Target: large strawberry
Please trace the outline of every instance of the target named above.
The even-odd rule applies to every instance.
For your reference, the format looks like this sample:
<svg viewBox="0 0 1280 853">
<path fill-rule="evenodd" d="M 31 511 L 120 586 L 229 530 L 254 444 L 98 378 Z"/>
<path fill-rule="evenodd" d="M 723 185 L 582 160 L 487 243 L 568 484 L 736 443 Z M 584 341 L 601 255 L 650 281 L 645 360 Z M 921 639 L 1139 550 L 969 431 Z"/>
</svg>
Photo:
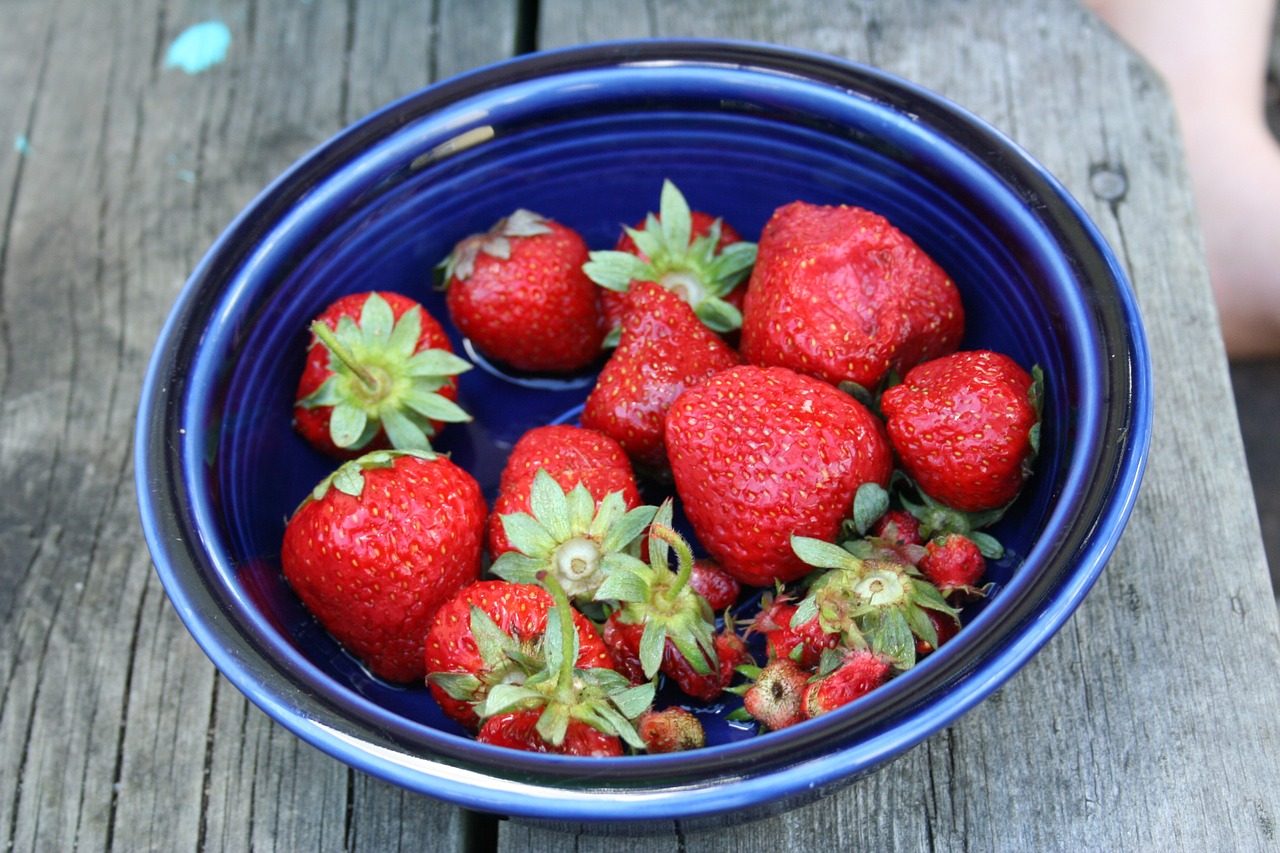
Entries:
<svg viewBox="0 0 1280 853">
<path fill-rule="evenodd" d="M 959 352 L 923 363 L 906 373 L 901 383 L 886 390 L 880 400 L 889 436 L 903 468 L 923 493 L 947 506 L 963 512 L 993 511 L 1008 504 L 1020 491 L 1038 449 L 1041 395 L 1038 370 L 1029 373 L 1008 356 L 985 350 Z"/>
<path fill-rule="evenodd" d="M 902 232 L 876 213 L 853 206 L 833 207 L 794 202 L 777 209 L 763 229 L 743 309 L 741 353 L 749 363 L 784 366 L 837 384 L 848 381 L 875 392 L 890 370 L 900 374 L 921 361 L 956 350 L 964 331 L 964 315 L 958 291 L 947 274 Z"/>
<path fill-rule="evenodd" d="M 601 299 L 608 329 L 617 330 L 627 309 L 625 295 L 634 282 L 647 281 L 658 283 L 682 297 L 708 327 L 718 332 L 730 332 L 741 327 L 745 280 L 755 259 L 756 244 L 741 240 L 739 233 L 718 217 L 699 211 L 691 211 L 684 196 L 669 179 L 662 184 L 658 214 L 649 213 L 643 222 L 634 228 L 625 228 L 614 250 L 592 252 L 584 269 L 589 277 L 603 288 Z"/>
<path fill-rule="evenodd" d="M 791 551 L 792 535 L 834 539 L 852 508 L 855 495 L 864 482 L 887 486 L 893 466 L 890 448 L 876 417 L 856 400 L 831 385 L 784 368 L 743 365 L 720 372 L 684 392 L 669 408 L 665 433 L 676 489 L 699 542 L 729 573 L 748 585 L 767 586 L 800 578 L 811 569 Z"/>
<path fill-rule="evenodd" d="M 441 606 L 424 641 L 428 688 L 446 715 L 474 731 L 480 722 L 473 707 L 484 700 L 493 685 L 523 683 L 546 663 L 542 645 L 548 613 L 555 600 L 544 588 L 531 584 L 515 584 L 499 580 L 480 580 L 465 587 Z M 579 647 L 577 667 L 611 667 L 611 657 L 593 624 L 578 612 L 573 614 Z"/>
<path fill-rule="evenodd" d="M 394 292 L 372 292 L 347 295 L 334 302 L 312 322 L 312 337 L 295 398 L 294 419 L 296 430 L 317 449 L 340 458 L 352 458 L 375 448 L 426 449 L 443 424 L 471 419 L 457 404 L 457 375 L 472 366 L 454 354 L 449 339 L 439 323 L 416 301 Z"/>
<path fill-rule="evenodd" d="M 315 488 L 287 522 L 281 554 L 283 573 L 310 612 L 344 647 L 363 662 L 373 674 L 393 682 L 419 681 L 425 676 L 424 640 L 442 602 L 479 577 L 487 506 L 475 478 L 445 457 L 428 451 L 374 451 L 342 465 Z"/>
<path fill-rule="evenodd" d="M 512 448 L 500 477 L 498 493 L 489 522 L 488 539 L 490 556 L 495 559 L 511 548 L 501 520 L 503 515 L 531 511 L 530 498 L 534 480 L 539 471 L 546 471 L 566 493 L 581 483 L 599 501 L 615 491 L 622 496 L 622 505 L 628 510 L 641 506 L 642 501 L 629 457 L 616 440 L 598 431 L 568 424 L 553 424 L 535 427 L 525 432 Z"/>
<path fill-rule="evenodd" d="M 533 751 L 566 754 L 615 756 L 623 753 L 623 744 L 642 750 L 646 744 L 634 728 L 634 721 L 653 705 L 654 684 L 634 685 L 624 676 L 607 667 L 580 666 L 579 634 L 566 614 L 573 613 L 566 594 L 551 577 L 540 577 L 554 597 L 556 605 L 548 611 L 541 647 L 543 654 L 541 667 L 521 683 L 499 683 L 492 686 L 475 710 L 482 724 L 476 739 L 482 742 Z"/>
<path fill-rule="evenodd" d="M 664 421 L 667 408 L 684 389 L 719 371 L 740 363 L 737 353 L 697 318 L 691 307 L 676 294 L 655 283 L 637 281 L 629 291 L 619 345 L 606 364 L 584 404 L 581 420 L 583 425 L 616 438 L 641 471 L 659 475 L 669 472 L 664 437 Z"/>
<path fill-rule="evenodd" d="M 569 227 L 521 208 L 495 224 L 490 231 L 460 240 L 442 266 L 448 310 L 456 326 L 486 355 L 518 370 L 538 372 L 571 372 L 586 367 L 600 356 L 605 333 L 599 299 L 599 290 L 581 269 L 588 259 L 588 248 L 580 235 Z"/>
</svg>

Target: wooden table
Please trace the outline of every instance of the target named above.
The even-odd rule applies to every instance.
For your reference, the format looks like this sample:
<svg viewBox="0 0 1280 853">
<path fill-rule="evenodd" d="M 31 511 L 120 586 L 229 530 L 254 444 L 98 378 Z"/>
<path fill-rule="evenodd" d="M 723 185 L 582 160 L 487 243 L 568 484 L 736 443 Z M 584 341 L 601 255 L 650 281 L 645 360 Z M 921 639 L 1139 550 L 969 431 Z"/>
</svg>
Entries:
<svg viewBox="0 0 1280 853">
<path fill-rule="evenodd" d="M 307 150 L 367 112 L 431 81 L 527 49 L 622 37 L 709 35 L 779 42 L 872 63 L 943 93 L 1008 132 L 1059 177 L 1089 210 L 1131 274 L 1145 314 L 1155 370 L 1156 426 L 1148 472 L 1133 520 L 1107 571 L 1067 627 L 990 701 L 881 771 L 820 802 L 776 818 L 715 833 L 660 836 L 645 847 L 675 850 L 1253 850 L 1280 847 L 1280 646 L 1271 589 L 1173 113 L 1157 78 L 1073 0 L 788 0 L 619 3 L 584 0 L 471 0 L 465 3 L 203 0 L 0 0 L 0 474 L 0 850 L 631 850 L 633 842 L 535 830 L 415 796 L 351 770 L 280 729 L 216 673 L 169 607 L 142 539 L 132 484 L 131 433 L 144 366 L 165 314 L 201 253 L 256 192 Z M 188 26 L 220 20 L 232 37 L 225 55 L 191 71 L 167 64 L 169 46 Z"/>
</svg>

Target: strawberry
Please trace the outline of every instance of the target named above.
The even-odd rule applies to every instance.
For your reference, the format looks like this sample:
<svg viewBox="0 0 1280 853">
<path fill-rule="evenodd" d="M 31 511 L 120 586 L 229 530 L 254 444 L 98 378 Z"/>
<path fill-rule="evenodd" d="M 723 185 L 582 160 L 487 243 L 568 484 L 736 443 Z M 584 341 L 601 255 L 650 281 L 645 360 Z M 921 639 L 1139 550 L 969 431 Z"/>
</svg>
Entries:
<svg viewBox="0 0 1280 853">
<path fill-rule="evenodd" d="M 603 289 L 601 297 L 608 329 L 617 329 L 628 307 L 623 296 L 636 281 L 652 281 L 676 293 L 689 304 L 702 322 L 717 332 L 730 332 L 741 327 L 745 280 L 755 259 L 756 245 L 742 240 L 738 233 L 720 219 L 690 209 L 686 199 L 669 179 L 663 183 L 658 214 L 650 213 L 639 226 L 625 229 L 614 250 L 592 252 L 583 271 Z"/>
<path fill-rule="evenodd" d="M 908 511 L 901 509 L 890 509 L 883 514 L 873 526 L 871 532 L 873 536 L 884 541 L 888 546 L 898 548 L 905 546 L 924 546 L 924 541 L 920 531 L 920 521 Z"/>
<path fill-rule="evenodd" d="M 664 438 L 664 417 L 671 403 L 686 388 L 719 371 L 741 363 L 735 351 L 699 321 L 692 308 L 676 294 L 655 283 L 637 281 L 626 296 L 630 308 L 623 319 L 620 343 L 605 365 L 584 404 L 580 423 L 616 438 L 640 470 L 660 475 L 669 471 Z"/>
<path fill-rule="evenodd" d="M 875 391 L 889 372 L 901 373 L 924 360 L 955 351 L 964 331 L 964 314 L 958 291 L 944 271 L 901 231 L 876 213 L 852 206 L 833 207 L 794 202 L 777 209 L 763 228 L 744 304 L 741 353 L 749 363 L 789 367 L 834 383 L 850 382 Z"/>
<path fill-rule="evenodd" d="M 820 540 L 797 536 L 791 540 L 796 553 L 806 564 L 824 571 L 812 584 L 792 615 L 792 626 L 796 627 L 816 618 L 823 632 L 839 635 L 841 645 L 851 648 L 868 647 L 904 671 L 916 663 L 917 640 L 922 640 L 927 648 L 937 648 L 939 641 L 930 610 L 955 619 L 959 612 L 947 603 L 939 590 L 919 574 L 913 566 L 886 559 L 861 559 L 842 547 Z"/>
<path fill-rule="evenodd" d="M 428 688 L 446 715 L 473 731 L 480 725 L 473 706 L 483 701 L 494 684 L 523 683 L 545 662 L 541 643 L 546 627 L 548 610 L 555 601 L 544 588 L 531 584 L 514 584 L 499 580 L 480 580 L 465 587 L 441 606 L 424 641 Z M 577 667 L 610 667 L 610 655 L 594 626 L 580 613 L 573 614 L 579 647 Z"/>
<path fill-rule="evenodd" d="M 660 710 L 648 710 L 641 714 L 636 725 L 639 735 L 645 742 L 647 751 L 652 754 L 668 753 L 702 748 L 706 742 L 705 732 L 697 717 L 685 708 L 677 707 L 670 707 Z"/>
<path fill-rule="evenodd" d="M 817 615 L 802 621 L 795 620 L 797 605 L 782 594 L 766 601 L 753 620 L 750 631 L 764 634 L 768 661 L 783 657 L 791 658 L 804 669 L 813 669 L 818 665 L 824 650 L 834 648 L 839 644 L 840 636 L 838 632 L 828 632 L 824 630 Z"/>
<path fill-rule="evenodd" d="M 571 228 L 521 208 L 497 223 L 487 233 L 469 236 L 458 243 L 442 265 L 447 307 L 456 326 L 480 351 L 506 365 L 522 371 L 563 373 L 575 371 L 590 365 L 599 357 L 605 334 L 597 288 L 581 269 L 588 259 L 588 248 L 580 235 Z"/>
<path fill-rule="evenodd" d="M 830 671 L 822 671 L 806 685 L 802 697 L 802 704 L 807 717 L 812 718 L 830 712 L 870 692 L 888 681 L 893 672 L 893 664 L 884 657 L 867 648 L 845 650 L 842 654 L 837 652 L 837 660 L 830 665 Z"/>
<path fill-rule="evenodd" d="M 580 657 L 579 635 L 568 615 L 573 613 L 566 593 L 553 578 L 541 573 L 537 581 L 545 583 L 556 604 L 548 612 L 542 643 L 543 657 L 541 667 L 522 683 L 499 683 L 492 686 L 475 710 L 482 723 L 477 739 L 483 742 L 534 751 L 587 755 L 621 755 L 623 742 L 638 750 L 646 746 L 632 722 L 653 705 L 654 684 L 633 685 L 622 675 L 607 667 L 581 667 L 576 664 Z"/>
<path fill-rule="evenodd" d="M 1008 356 L 985 350 L 959 352 L 921 364 L 906 373 L 901 383 L 886 390 L 880 399 L 888 433 L 903 469 L 922 492 L 947 506 L 963 512 L 984 512 L 1004 507 L 1017 495 L 1029 473 L 1038 447 L 1041 389 L 1038 369 L 1029 373 Z"/>
<path fill-rule="evenodd" d="M 311 445 L 332 456 L 349 459 L 374 449 L 430 449 L 430 439 L 437 435 L 445 422 L 470 421 L 470 416 L 457 406 L 457 375 L 472 366 L 454 354 L 449 339 L 440 324 L 416 301 L 393 292 L 371 292 L 347 295 L 330 304 L 313 322 L 306 363 L 296 391 L 294 410 L 294 427 Z"/>
<path fill-rule="evenodd" d="M 512 548 L 504 531 L 501 519 L 506 514 L 529 511 L 532 484 L 539 470 L 546 470 L 565 492 L 580 484 L 599 498 L 614 492 L 621 493 L 623 506 L 630 511 L 643 503 L 628 456 L 616 440 L 598 431 L 565 424 L 538 426 L 525 432 L 512 448 L 500 478 L 499 489 L 489 521 L 488 541 L 490 557 L 496 558 Z"/>
<path fill-rule="evenodd" d="M 652 680 L 660 671 L 675 682 L 685 694 L 704 701 L 712 701 L 726 687 L 717 651 L 713 610 L 690 584 L 694 557 L 688 544 L 670 526 L 673 510 L 669 499 L 660 507 L 650 527 L 648 537 L 649 564 L 636 559 L 617 563 L 596 592 L 596 601 L 609 601 L 611 608 L 602 633 L 618 669 L 637 683 Z M 675 551 L 678 569 L 674 573 L 669 566 L 670 552 Z"/>
<path fill-rule="evenodd" d="M 733 606 L 737 601 L 741 593 L 741 585 L 738 580 L 727 573 L 714 561 L 705 557 L 694 560 L 689 584 L 703 597 L 714 612 L 721 612 Z"/>
<path fill-rule="evenodd" d="M 424 642 L 439 607 L 459 589 L 477 579 L 480 571 L 486 506 L 479 487 L 472 476 L 443 456 L 427 451 L 375 451 L 343 464 L 315 488 L 287 522 L 281 554 L 283 574 L 316 619 L 375 675 L 393 682 L 419 681 L 425 676 Z"/>
<path fill-rule="evenodd" d="M 955 636 L 960 630 L 960 623 L 957 618 L 934 610 L 925 610 L 932 623 L 936 637 L 936 642 L 929 642 L 917 636 L 916 643 L 916 652 L 917 658 L 926 655 L 939 648 Z"/>
<path fill-rule="evenodd" d="M 538 729 L 544 713 L 540 708 L 508 712 L 487 718 L 476 736 L 478 742 L 524 751 L 590 757 L 618 757 L 624 754 L 622 742 L 618 736 L 605 733 L 583 720 L 569 718 L 559 742 L 553 742 L 542 735 Z"/>
<path fill-rule="evenodd" d="M 930 540 L 925 546 L 925 552 L 918 564 L 919 569 L 930 582 L 937 586 L 944 596 L 949 597 L 954 593 L 973 594 L 978 592 L 977 585 L 986 573 L 986 561 L 977 544 L 970 538 L 958 533 L 951 533 Z"/>
<path fill-rule="evenodd" d="M 790 548 L 792 534 L 834 539 L 850 512 L 857 489 L 868 481 L 887 486 L 892 468 L 892 455 L 877 418 L 856 400 L 828 384 L 784 368 L 744 365 L 724 370 L 682 393 L 671 406 L 666 421 L 666 440 L 676 488 L 699 543 L 731 575 L 747 585 L 766 586 L 797 579 L 811 570 Z"/>
<path fill-rule="evenodd" d="M 804 721 L 806 716 L 802 699 L 811 673 L 788 657 L 780 657 L 771 661 L 757 673 L 754 682 L 743 694 L 743 711 L 770 731 L 777 731 Z"/>
<path fill-rule="evenodd" d="M 574 599 L 586 603 L 590 603 L 610 573 L 639 563 L 640 536 L 650 524 L 657 507 L 642 505 L 628 510 L 621 491 L 612 492 L 597 500 L 582 482 L 566 492 L 545 469 L 539 469 L 530 488 L 528 512 L 510 512 L 498 516 L 511 549 L 500 554 L 489 568 L 494 576 L 516 583 L 532 583 L 540 575 L 548 575 Z"/>
</svg>

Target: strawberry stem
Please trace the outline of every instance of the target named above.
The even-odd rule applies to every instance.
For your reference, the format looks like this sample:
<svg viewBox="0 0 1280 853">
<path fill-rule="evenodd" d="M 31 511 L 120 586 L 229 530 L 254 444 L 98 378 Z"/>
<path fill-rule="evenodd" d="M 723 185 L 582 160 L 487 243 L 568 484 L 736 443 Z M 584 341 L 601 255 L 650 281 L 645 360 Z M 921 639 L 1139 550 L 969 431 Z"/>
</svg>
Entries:
<svg viewBox="0 0 1280 853">
<path fill-rule="evenodd" d="M 660 539 L 672 547 L 676 552 L 678 568 L 675 581 L 665 590 L 664 597 L 667 601 L 674 601 L 690 580 L 694 561 L 692 551 L 689 545 L 675 530 L 660 523 L 655 523 L 650 526 L 650 536 Z"/>
<path fill-rule="evenodd" d="M 338 338 L 331 328 L 321 321 L 317 320 L 311 324 L 311 331 L 326 347 L 337 358 L 357 377 L 371 394 L 375 394 L 379 391 L 380 383 L 364 366 L 360 364 L 354 355 Z"/>
<path fill-rule="evenodd" d="M 558 615 L 562 653 L 557 677 L 556 698 L 568 706 L 574 704 L 575 696 L 573 681 L 573 673 L 576 666 L 575 631 L 572 616 L 572 607 L 566 592 L 553 574 L 544 570 L 537 573 L 537 579 L 552 595 Z"/>
</svg>

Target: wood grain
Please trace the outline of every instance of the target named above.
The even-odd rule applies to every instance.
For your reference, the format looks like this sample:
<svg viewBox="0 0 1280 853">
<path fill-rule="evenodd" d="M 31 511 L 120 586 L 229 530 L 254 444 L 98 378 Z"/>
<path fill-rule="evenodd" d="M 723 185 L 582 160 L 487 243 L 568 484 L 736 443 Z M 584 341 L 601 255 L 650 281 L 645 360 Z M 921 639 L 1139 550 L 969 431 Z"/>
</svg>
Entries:
<svg viewBox="0 0 1280 853">
<path fill-rule="evenodd" d="M 154 0 L 122 3 L 16 0 L 0 9 L 0 113 L 10 134 L 0 148 L 0 400 L 0 466 L 9 489 L 0 504 L 0 755 L 0 850 L 392 850 L 434 839 L 432 849 L 467 849 L 471 820 L 463 811 L 415 796 L 350 770 L 281 730 L 216 673 L 169 606 L 142 541 L 132 484 L 131 435 L 134 411 L 150 349 L 182 282 L 214 238 L 261 189 L 303 154 L 351 121 L 444 75 L 509 56 L 515 42 L 515 3 L 494 0 L 469 3 L 193 2 Z M 207 20 L 224 21 L 234 36 L 225 61 L 197 75 L 164 65 L 167 46 L 188 26 Z"/>
</svg>

